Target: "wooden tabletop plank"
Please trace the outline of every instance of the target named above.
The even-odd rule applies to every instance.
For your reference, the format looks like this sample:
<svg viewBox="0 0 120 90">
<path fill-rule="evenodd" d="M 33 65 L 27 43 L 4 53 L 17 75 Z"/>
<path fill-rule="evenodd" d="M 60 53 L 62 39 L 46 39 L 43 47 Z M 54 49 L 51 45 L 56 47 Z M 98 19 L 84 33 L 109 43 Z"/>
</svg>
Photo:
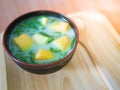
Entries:
<svg viewBox="0 0 120 90">
<path fill-rule="evenodd" d="M 76 52 L 74 56 L 70 62 L 69 64 L 59 71 L 56 72 L 51 74 L 45 75 L 40 75 L 32 74 L 28 72 L 25 71 L 18 66 L 9 58 L 7 54 L 5 56 L 6 63 L 7 69 L 7 75 L 8 81 L 7 79 L 8 85 L 9 90 L 81 90 L 79 89 L 84 90 L 107 90 L 109 89 L 105 83 L 101 76 L 96 69 L 94 65 L 91 61 L 91 59 L 85 49 L 82 45 L 78 45 Z"/>
<path fill-rule="evenodd" d="M 6 68 L 5 60 L 4 55 L 3 49 L 2 40 L 3 33 L 1 33 L 0 36 L 0 90 L 7 90 L 7 81 Z"/>
<path fill-rule="evenodd" d="M 79 33 L 80 37 L 79 36 L 79 41 L 84 44 L 87 49 L 89 54 L 91 55 L 92 61 L 95 65 L 97 69 L 100 73 L 106 83 L 110 89 L 111 90 L 119 90 L 120 86 L 120 52 L 120 36 L 116 31 L 114 27 L 112 25 L 104 15 L 98 12 L 94 11 L 82 11 L 84 12 L 79 12 L 72 15 L 69 17 L 73 17 L 72 18 L 77 25 L 79 29 Z"/>
<path fill-rule="evenodd" d="M 120 1 L 118 0 L 51 0 L 53 1 L 49 0 L 0 0 L 0 32 L 5 30 L 9 23 L 17 17 L 25 13 L 36 10 L 51 10 L 59 12 L 66 15 L 69 14 L 81 11 L 88 10 L 96 10 L 104 13 L 110 20 L 117 30 L 118 31 L 120 32 L 120 30 L 119 25 L 120 21 L 118 21 L 120 18 Z"/>
</svg>

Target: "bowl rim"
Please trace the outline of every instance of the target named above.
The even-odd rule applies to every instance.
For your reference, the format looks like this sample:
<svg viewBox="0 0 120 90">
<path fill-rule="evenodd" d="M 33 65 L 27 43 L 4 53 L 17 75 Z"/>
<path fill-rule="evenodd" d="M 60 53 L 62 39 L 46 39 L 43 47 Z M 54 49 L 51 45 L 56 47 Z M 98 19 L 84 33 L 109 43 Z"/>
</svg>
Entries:
<svg viewBox="0 0 120 90">
<path fill-rule="evenodd" d="M 17 17 L 13 20 L 12 21 L 7 27 L 4 32 L 3 37 L 3 46 L 6 51 L 11 58 L 11 59 L 17 63 L 27 66 L 31 66 L 34 67 L 32 66 L 40 67 L 53 66 L 67 60 L 67 58 L 68 58 L 72 55 L 73 55 L 77 47 L 77 46 L 79 39 L 79 32 L 77 27 L 73 21 L 74 20 L 72 20 L 69 18 L 65 16 L 65 15 L 55 11 L 47 10 L 38 10 L 34 11 L 31 11 L 23 14 Z M 75 38 L 76 36 L 76 41 L 74 47 L 73 48 L 68 55 L 67 55 L 60 60 L 47 64 L 33 64 L 27 63 L 15 58 L 14 56 L 10 51 L 9 49 L 8 51 L 8 48 L 5 42 L 7 42 L 5 40 L 5 36 L 9 30 L 8 30 L 12 23 L 16 21 L 18 18 L 22 18 L 22 17 L 32 13 L 37 13 L 38 12 L 43 12 L 47 13 L 47 12 L 60 15 L 61 16 L 65 18 L 66 20 L 67 18 L 67 21 L 71 23 L 74 28 L 75 29 L 73 29 L 76 35 Z"/>
</svg>

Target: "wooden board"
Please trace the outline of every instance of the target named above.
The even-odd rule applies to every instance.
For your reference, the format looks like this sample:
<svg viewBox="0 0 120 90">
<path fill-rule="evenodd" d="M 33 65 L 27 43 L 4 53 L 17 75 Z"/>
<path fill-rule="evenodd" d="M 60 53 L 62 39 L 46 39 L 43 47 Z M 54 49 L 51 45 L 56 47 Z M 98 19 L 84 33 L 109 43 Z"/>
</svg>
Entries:
<svg viewBox="0 0 120 90">
<path fill-rule="evenodd" d="M 80 33 L 79 41 L 84 44 L 88 51 L 92 59 L 92 61 L 95 65 L 97 69 L 103 78 L 109 88 L 113 90 L 119 90 L 120 88 L 120 37 L 119 35 L 113 27 L 112 25 L 104 15 L 98 12 L 92 11 L 85 11 L 83 12 L 82 12 L 71 15 L 69 16 L 76 22 L 79 29 L 79 35 Z"/>
<path fill-rule="evenodd" d="M 120 33 L 120 24 L 119 26 L 120 20 L 119 21 L 120 17 L 120 0 L 51 0 L 53 1 L 49 0 L 0 0 L 0 32 L 5 30 L 8 24 L 17 17 L 28 12 L 36 10 L 51 10 L 59 12 L 63 14 L 68 14 L 80 11 L 89 10 L 94 10 L 102 12 L 107 16 L 116 29 L 116 30 L 119 31 L 119 35 Z M 106 3 L 107 1 L 107 5 Z"/>
<path fill-rule="evenodd" d="M 94 12 L 81 12 L 75 14 L 69 15 L 76 23 L 79 28 L 80 32 L 80 42 L 78 46 L 74 56 L 72 59 L 69 64 L 59 71 L 55 73 L 47 75 L 40 75 L 32 74 L 23 70 L 19 67 L 11 60 L 10 59 L 6 53 L 5 54 L 6 67 L 7 75 L 7 85 L 9 90 L 89 90 L 107 90 L 111 89 L 115 90 L 119 90 L 120 82 L 120 55 L 120 50 L 119 46 L 120 46 L 119 40 L 120 38 L 118 34 L 106 18 L 101 14 Z M 2 78 L 5 74 L 5 72 L 2 74 Z M 104 39 L 108 42 L 106 43 L 105 41 L 104 43 Z M 113 48 L 111 49 L 108 44 Z M 116 53 L 112 53 L 113 50 Z M 4 57 L 2 57 L 3 59 L 2 60 L 4 61 Z M 101 33 L 98 32 L 101 30 Z M 81 20 L 80 18 L 82 18 L 82 22 Z M 5 71 L 4 67 L 3 71 Z M 0 88 L 0 90 L 4 90 L 2 89 Z M 6 79 L 5 77 L 4 82 Z"/>
<path fill-rule="evenodd" d="M 7 90 L 7 84 L 6 71 L 6 67 L 4 55 L 3 49 L 2 40 L 3 33 L 0 33 L 0 90 Z"/>
</svg>

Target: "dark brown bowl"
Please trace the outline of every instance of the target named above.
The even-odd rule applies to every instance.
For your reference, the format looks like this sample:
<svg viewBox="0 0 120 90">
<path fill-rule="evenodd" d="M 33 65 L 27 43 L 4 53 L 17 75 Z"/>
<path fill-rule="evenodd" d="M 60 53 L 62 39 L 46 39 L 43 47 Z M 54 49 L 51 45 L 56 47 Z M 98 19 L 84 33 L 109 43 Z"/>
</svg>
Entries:
<svg viewBox="0 0 120 90">
<path fill-rule="evenodd" d="M 59 13 L 51 11 L 47 11 L 43 10 L 45 11 L 36 11 L 25 14 L 19 17 L 12 22 L 10 24 L 5 31 L 3 38 L 3 44 L 6 51 L 12 60 L 22 68 L 27 71 L 32 73 L 41 74 L 47 74 L 52 73 L 59 70 L 67 64 L 71 59 L 74 54 L 74 53 L 77 46 L 78 40 L 79 35 L 78 37 L 78 31 L 74 23 L 69 19 L 63 15 Z M 70 24 L 74 31 L 76 35 L 76 40 L 75 45 L 72 51 L 66 56 L 60 60 L 57 61 L 49 64 L 31 64 L 23 62 L 22 61 L 15 58 L 12 54 L 8 46 L 9 38 L 11 33 L 14 29 L 15 26 L 22 21 L 26 19 L 34 16 L 38 16 L 39 15 L 46 15 L 53 16 L 58 18 L 67 20 L 69 24 Z"/>
</svg>

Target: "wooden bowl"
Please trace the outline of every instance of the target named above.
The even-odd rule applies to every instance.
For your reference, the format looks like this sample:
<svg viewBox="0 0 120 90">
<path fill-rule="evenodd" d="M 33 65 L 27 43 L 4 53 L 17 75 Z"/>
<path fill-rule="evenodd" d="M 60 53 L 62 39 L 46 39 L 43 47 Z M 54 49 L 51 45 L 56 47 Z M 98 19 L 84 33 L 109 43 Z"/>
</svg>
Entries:
<svg viewBox="0 0 120 90">
<path fill-rule="evenodd" d="M 76 48 L 78 43 L 78 39 L 79 35 L 78 36 L 78 31 L 74 23 L 69 19 L 65 16 L 59 13 L 52 11 L 47 11 L 43 10 L 45 11 L 35 11 L 27 13 L 23 15 L 22 15 L 16 19 L 12 22 L 10 24 L 6 29 L 3 37 L 3 44 L 6 51 L 12 60 L 18 65 L 25 70 L 32 73 L 39 74 L 47 74 L 52 73 L 59 70 L 67 64 L 71 59 L 74 54 Z M 44 15 L 53 16 L 58 18 L 68 20 L 66 21 L 70 24 L 71 28 L 73 28 L 74 31 L 76 36 L 76 40 L 75 45 L 71 52 L 66 56 L 60 60 L 57 61 L 49 64 L 31 64 L 23 62 L 21 61 L 23 60 L 20 60 L 16 59 L 14 55 L 11 52 L 8 46 L 9 44 L 9 38 L 11 34 L 14 29 L 15 26 L 22 21 L 26 19 L 34 16 L 38 16 L 39 15 Z"/>
</svg>

